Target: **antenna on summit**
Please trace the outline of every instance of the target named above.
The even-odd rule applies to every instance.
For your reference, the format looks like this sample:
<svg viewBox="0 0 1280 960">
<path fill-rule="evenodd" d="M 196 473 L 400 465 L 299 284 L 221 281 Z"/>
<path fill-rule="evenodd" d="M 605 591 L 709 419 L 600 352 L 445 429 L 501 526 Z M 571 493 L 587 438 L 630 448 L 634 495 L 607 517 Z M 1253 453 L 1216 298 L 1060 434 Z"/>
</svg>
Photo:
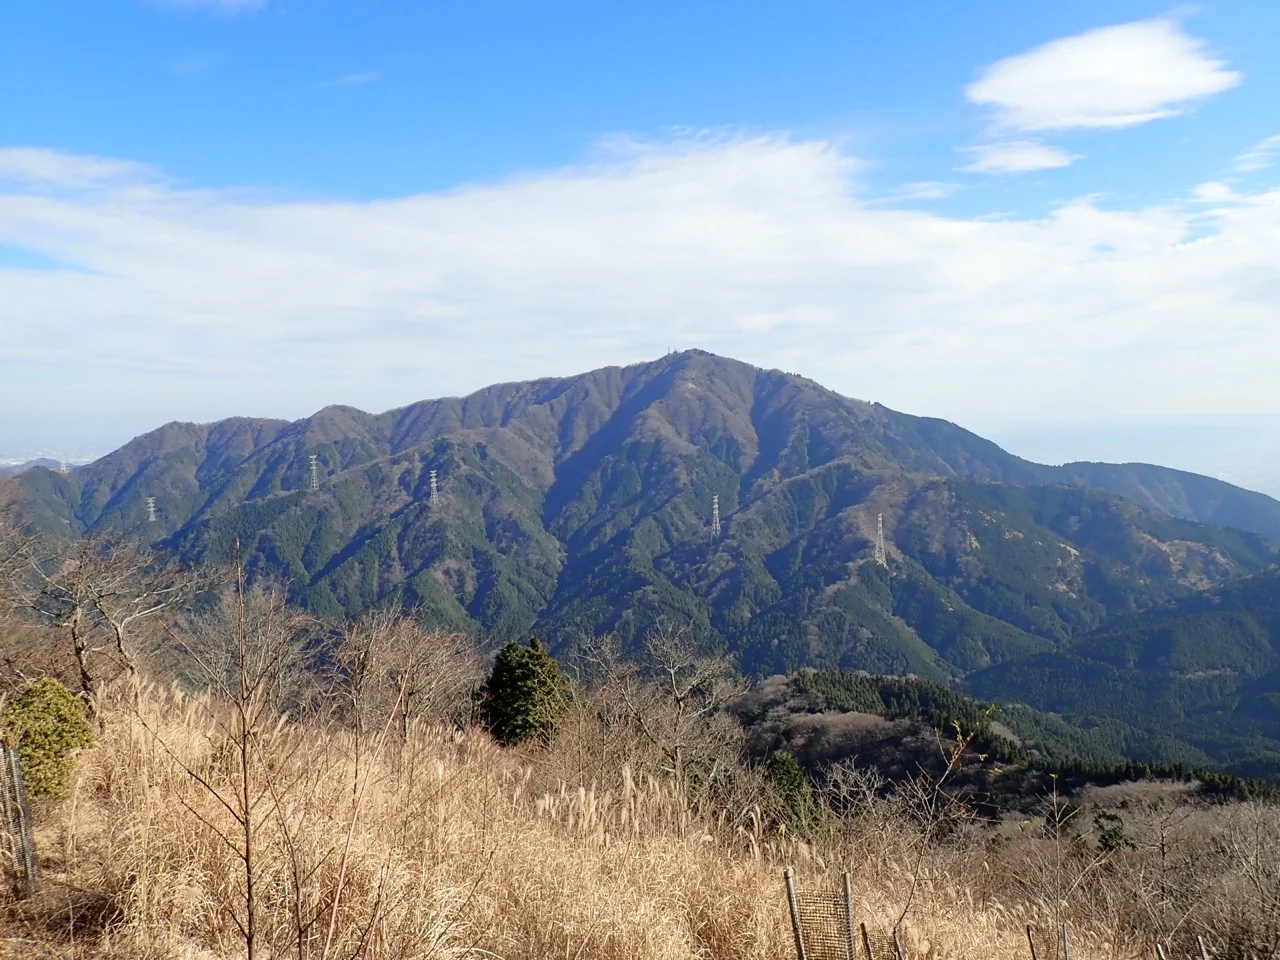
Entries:
<svg viewBox="0 0 1280 960">
<path fill-rule="evenodd" d="M 433 469 L 429 471 L 429 487 L 430 485 L 429 502 L 430 506 L 434 507 L 438 505 L 438 490 L 437 471 Z"/>
<path fill-rule="evenodd" d="M 318 457 L 315 453 L 309 456 L 310 484 L 310 490 L 315 491 L 319 489 L 318 468 Z"/>
<path fill-rule="evenodd" d="M 156 497 L 147 497 L 145 501 L 148 515 L 148 522 L 153 523 L 157 521 L 156 504 Z"/>
<path fill-rule="evenodd" d="M 719 538 L 721 534 L 721 525 L 719 505 L 719 495 L 713 495 L 712 508 L 711 534 L 713 538 Z"/>
<path fill-rule="evenodd" d="M 887 568 L 887 559 L 885 547 L 883 517 L 882 512 L 877 519 L 877 536 L 875 550 L 875 562 Z"/>
</svg>

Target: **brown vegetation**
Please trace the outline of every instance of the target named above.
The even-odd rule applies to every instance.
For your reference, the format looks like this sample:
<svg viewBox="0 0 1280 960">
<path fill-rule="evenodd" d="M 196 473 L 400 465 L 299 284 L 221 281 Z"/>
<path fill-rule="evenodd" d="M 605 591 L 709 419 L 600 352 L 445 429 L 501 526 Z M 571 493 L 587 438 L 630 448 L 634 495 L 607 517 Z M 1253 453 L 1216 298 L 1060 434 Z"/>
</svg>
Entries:
<svg viewBox="0 0 1280 960">
<path fill-rule="evenodd" d="M 857 917 L 883 933 L 896 925 L 909 957 L 1027 958 L 1026 925 L 1039 932 L 1042 957 L 1053 955 L 1051 930 L 1067 922 L 1076 958 L 1150 957 L 1156 942 L 1185 957 L 1201 935 L 1218 957 L 1274 956 L 1280 943 L 1280 810 L 1255 803 L 1213 807 L 1192 802 L 1178 787 L 1146 783 L 1069 798 L 1050 793 L 1035 816 L 980 823 L 951 793 L 944 774 L 885 783 L 876 770 L 845 763 L 832 766 L 803 819 L 760 771 L 744 764 L 742 734 L 717 706 L 732 687 L 721 661 L 699 655 L 686 633 L 668 630 L 653 643 L 651 672 L 622 664 L 599 644 L 552 743 L 505 751 L 469 722 L 470 693 L 479 677 L 477 653 L 464 639 L 382 613 L 345 628 L 317 665 L 314 642 L 324 631 L 265 592 L 239 589 L 213 610 L 169 624 L 201 683 L 165 686 L 122 677 L 99 692 L 104 734 L 82 757 L 71 795 L 39 811 L 44 890 L 37 900 L 5 907 L 2 953 L 69 958 L 451 958 L 649 960 L 775 960 L 792 951 L 780 870 L 793 865 L 803 886 L 834 885 L 843 869 L 852 871 Z M 944 770 L 962 743 L 939 738 Z"/>
</svg>

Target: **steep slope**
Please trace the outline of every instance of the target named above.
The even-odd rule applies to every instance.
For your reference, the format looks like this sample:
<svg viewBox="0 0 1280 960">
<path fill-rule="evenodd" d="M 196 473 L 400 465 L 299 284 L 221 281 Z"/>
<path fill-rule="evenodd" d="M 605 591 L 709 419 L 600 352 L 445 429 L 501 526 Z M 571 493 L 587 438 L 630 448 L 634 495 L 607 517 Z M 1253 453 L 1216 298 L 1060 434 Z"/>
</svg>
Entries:
<svg viewBox="0 0 1280 960">
<path fill-rule="evenodd" d="M 762 674 L 815 666 L 910 672 L 946 680 L 1010 660 L 1047 653 L 1103 623 L 1272 563 L 1275 549 L 1255 533 L 1222 530 L 1146 511 L 1094 486 L 1125 486 L 1179 514 L 1206 511 L 1266 529 L 1273 500 L 1172 471 L 1043 467 L 1020 459 L 959 427 L 840 396 L 802 378 L 692 351 L 625 368 L 606 368 L 571 378 L 496 385 L 467 397 L 426 401 L 378 415 L 333 406 L 299 422 L 238 419 L 208 425 L 170 424 L 69 475 L 34 468 L 20 476 L 35 525 L 51 532 L 123 531 L 140 535 L 192 562 L 227 560 L 238 538 L 252 575 L 284 578 L 298 601 L 323 614 L 353 613 L 378 603 L 396 602 L 453 625 L 505 637 L 537 629 L 561 647 L 603 630 L 633 640 L 659 615 L 692 619 L 739 654 L 745 670 Z M 870 563 L 880 515 L 889 542 L 890 568 Z M 708 524 L 717 496 L 724 532 L 713 541 Z M 317 458 L 319 489 L 310 490 L 310 457 Z M 158 520 L 147 522 L 146 497 L 155 497 Z M 437 474 L 439 496 L 430 502 L 430 471 Z"/>
</svg>

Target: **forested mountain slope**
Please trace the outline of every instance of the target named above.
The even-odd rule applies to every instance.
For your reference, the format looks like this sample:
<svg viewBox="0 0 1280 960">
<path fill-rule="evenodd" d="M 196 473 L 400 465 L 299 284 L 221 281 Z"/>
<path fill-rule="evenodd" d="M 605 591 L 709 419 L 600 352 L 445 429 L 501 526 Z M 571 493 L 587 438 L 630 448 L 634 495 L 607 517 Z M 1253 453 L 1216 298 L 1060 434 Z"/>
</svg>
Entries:
<svg viewBox="0 0 1280 960">
<path fill-rule="evenodd" d="M 967 686 L 980 696 L 1027 704 L 1082 726 L 1108 725 L 1127 728 L 1140 738 L 1171 737 L 1182 740 L 1242 776 L 1280 779 L 1280 571 L 1270 569 L 1149 610 L 1139 615 L 1120 618 L 1053 651 L 981 670 L 970 677 Z"/>
<path fill-rule="evenodd" d="M 299 422 L 235 419 L 207 425 L 169 424 L 68 475 L 35 468 L 20 477 L 34 524 L 50 532 L 122 531 L 141 535 L 192 562 L 227 560 L 238 537 L 252 575 L 286 579 L 296 599 L 320 614 L 352 613 L 384 601 L 416 607 L 433 620 L 504 637 L 539 630 L 560 648 L 583 635 L 612 630 L 630 640 L 662 613 L 692 619 L 739 654 L 745 671 L 761 674 L 818 666 L 909 672 L 948 680 L 1013 659 L 1046 654 L 1109 621 L 1267 567 L 1276 551 L 1263 535 L 1280 532 L 1280 503 L 1220 482 L 1157 467 L 1078 464 L 1057 468 L 1029 463 L 956 426 L 843 397 L 802 378 L 692 351 L 625 368 L 608 368 L 569 378 L 492 386 L 465 398 L 430 400 L 379 415 L 333 406 Z M 878 516 L 885 524 L 889 569 L 871 562 Z M 712 499 L 719 496 L 722 536 L 711 536 Z M 309 458 L 317 457 L 320 489 L 310 490 Z M 147 523 L 145 497 L 156 499 L 158 521 Z M 429 501 L 431 470 L 438 475 L 439 501 Z M 1205 520 L 1232 522 L 1238 530 L 1202 525 Z"/>
</svg>

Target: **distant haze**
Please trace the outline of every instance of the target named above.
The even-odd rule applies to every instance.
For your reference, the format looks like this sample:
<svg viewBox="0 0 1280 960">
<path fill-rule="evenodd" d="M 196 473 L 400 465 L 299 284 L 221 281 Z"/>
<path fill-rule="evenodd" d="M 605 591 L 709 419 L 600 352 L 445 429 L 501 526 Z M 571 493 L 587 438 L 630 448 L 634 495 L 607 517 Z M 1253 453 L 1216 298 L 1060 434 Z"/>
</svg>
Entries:
<svg viewBox="0 0 1280 960">
<path fill-rule="evenodd" d="M 977 422 L 961 424 L 1029 460 L 1053 464 L 1072 461 L 1147 462 L 1206 475 L 1280 498 L 1280 416 L 1271 415 L 1188 418 L 1155 418 L 1100 421 L 1044 422 Z"/>
</svg>

